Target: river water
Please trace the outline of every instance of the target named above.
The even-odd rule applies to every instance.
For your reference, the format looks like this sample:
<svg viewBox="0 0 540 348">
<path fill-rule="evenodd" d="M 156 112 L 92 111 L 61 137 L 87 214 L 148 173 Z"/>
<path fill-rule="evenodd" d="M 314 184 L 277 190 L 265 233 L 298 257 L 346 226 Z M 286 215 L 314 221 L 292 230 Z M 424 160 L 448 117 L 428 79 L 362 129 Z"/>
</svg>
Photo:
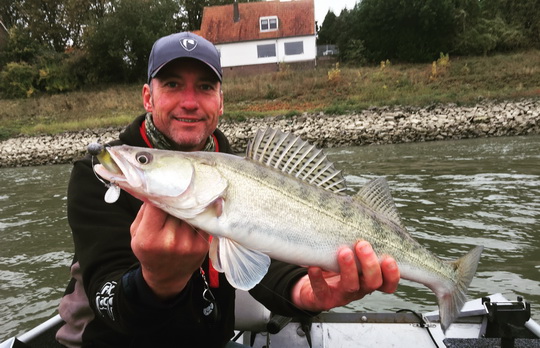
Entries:
<svg viewBox="0 0 540 348">
<path fill-rule="evenodd" d="M 484 245 L 484 250 L 476 276 L 470 287 L 469 296 L 473 298 L 500 292 L 512 300 L 519 294 L 532 303 L 533 318 L 540 321 L 540 240 L 538 236 L 540 225 L 540 136 L 529 136 L 359 147 L 328 149 L 329 157 L 345 174 L 351 194 L 371 179 L 380 176 L 386 177 L 405 225 L 414 237 L 440 257 L 454 259 L 463 255 L 475 245 Z M 68 270 L 72 256 L 72 243 L 66 217 L 66 186 L 71 168 L 68 164 L 52 166 L 0 169 L 0 332 L 0 341 L 27 330 L 53 315 L 69 277 Z M 400 309 L 428 311 L 437 309 L 435 297 L 429 290 L 404 280 L 396 293 L 391 295 L 376 293 L 336 311 L 394 311 Z"/>
</svg>

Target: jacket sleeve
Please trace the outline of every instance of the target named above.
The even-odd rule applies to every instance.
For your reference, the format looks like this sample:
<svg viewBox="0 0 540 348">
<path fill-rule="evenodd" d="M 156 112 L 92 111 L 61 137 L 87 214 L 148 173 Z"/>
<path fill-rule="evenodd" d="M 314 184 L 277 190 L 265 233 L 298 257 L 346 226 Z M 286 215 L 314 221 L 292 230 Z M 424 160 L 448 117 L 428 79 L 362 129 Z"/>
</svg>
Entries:
<svg viewBox="0 0 540 348">
<path fill-rule="evenodd" d="M 68 219 L 73 235 L 76 255 L 82 270 L 83 284 L 91 307 L 97 318 L 116 331 L 126 333 L 152 331 L 168 321 L 175 311 L 187 303 L 188 299 L 180 295 L 171 302 L 161 303 L 155 297 L 142 278 L 138 262 L 131 249 L 130 227 L 142 203 L 123 191 L 118 201 L 113 204 L 104 203 L 104 195 L 107 189 L 103 183 L 99 181 L 93 171 L 91 160 L 87 158 L 74 164 L 68 188 Z"/>
</svg>

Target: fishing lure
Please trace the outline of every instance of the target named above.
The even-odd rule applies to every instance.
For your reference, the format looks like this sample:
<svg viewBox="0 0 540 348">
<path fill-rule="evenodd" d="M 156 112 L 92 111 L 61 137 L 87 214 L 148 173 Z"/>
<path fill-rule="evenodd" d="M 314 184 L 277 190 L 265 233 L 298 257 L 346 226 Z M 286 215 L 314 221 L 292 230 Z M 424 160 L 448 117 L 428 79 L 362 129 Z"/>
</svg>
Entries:
<svg viewBox="0 0 540 348">
<path fill-rule="evenodd" d="M 105 202 L 111 204 L 117 201 L 120 195 L 121 191 L 120 187 L 112 183 L 108 183 L 98 176 L 94 169 L 94 158 L 101 154 L 105 151 L 104 146 L 98 143 L 89 144 L 87 149 L 88 153 L 92 156 L 92 169 L 96 178 L 104 184 L 108 188 L 105 194 L 104 198 Z"/>
</svg>

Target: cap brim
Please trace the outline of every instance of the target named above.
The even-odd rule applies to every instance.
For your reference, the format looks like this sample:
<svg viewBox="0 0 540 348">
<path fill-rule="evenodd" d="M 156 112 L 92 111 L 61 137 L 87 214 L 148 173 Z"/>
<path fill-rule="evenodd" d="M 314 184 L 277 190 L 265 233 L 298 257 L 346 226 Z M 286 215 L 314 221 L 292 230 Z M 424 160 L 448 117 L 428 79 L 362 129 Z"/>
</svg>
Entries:
<svg viewBox="0 0 540 348">
<path fill-rule="evenodd" d="M 219 81 L 222 82 L 222 78 L 221 74 L 217 71 L 215 67 L 214 67 L 209 63 L 203 60 L 194 57 L 186 56 L 180 56 L 182 57 L 177 57 L 170 60 L 164 63 L 160 66 L 152 73 L 148 82 L 152 79 L 156 77 L 160 70 L 165 66 L 175 60 L 182 59 L 193 59 L 201 62 L 208 66 L 215 74 Z"/>
</svg>

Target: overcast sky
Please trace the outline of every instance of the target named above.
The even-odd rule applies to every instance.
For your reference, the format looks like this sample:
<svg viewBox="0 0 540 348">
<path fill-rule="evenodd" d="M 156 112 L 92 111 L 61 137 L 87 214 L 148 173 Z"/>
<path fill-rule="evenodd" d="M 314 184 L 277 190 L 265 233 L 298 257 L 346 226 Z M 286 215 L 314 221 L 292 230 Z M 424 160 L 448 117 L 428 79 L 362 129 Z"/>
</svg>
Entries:
<svg viewBox="0 0 540 348">
<path fill-rule="evenodd" d="M 319 25 L 321 26 L 328 11 L 328 10 L 332 10 L 337 17 L 343 8 L 352 9 L 358 0 L 315 0 L 315 18 Z"/>
</svg>

